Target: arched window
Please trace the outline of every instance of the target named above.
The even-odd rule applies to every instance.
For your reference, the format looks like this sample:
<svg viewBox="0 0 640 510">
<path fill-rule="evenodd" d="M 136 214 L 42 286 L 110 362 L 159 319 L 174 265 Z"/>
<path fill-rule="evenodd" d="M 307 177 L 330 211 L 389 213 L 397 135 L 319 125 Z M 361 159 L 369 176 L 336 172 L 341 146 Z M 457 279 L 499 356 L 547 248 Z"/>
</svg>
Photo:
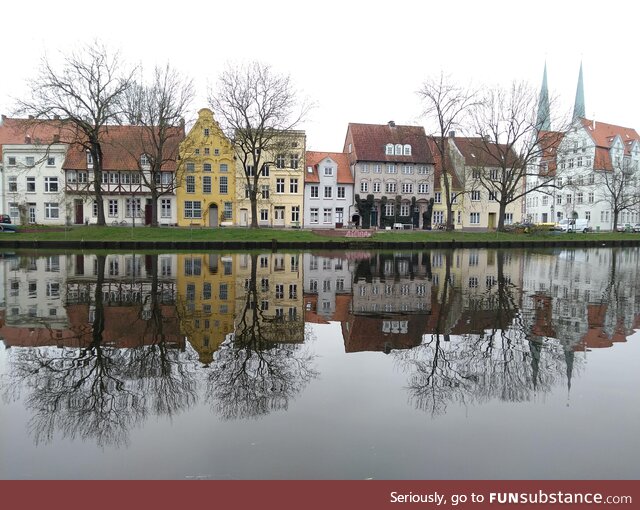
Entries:
<svg viewBox="0 0 640 510">
<path fill-rule="evenodd" d="M 146 154 L 142 154 L 140 157 L 140 165 L 144 167 L 149 165 L 149 159 L 147 155 Z"/>
<path fill-rule="evenodd" d="M 401 144 L 396 144 L 395 147 L 395 155 L 402 155 L 403 153 L 403 148 Z"/>
<path fill-rule="evenodd" d="M 385 147 L 385 154 L 388 155 L 393 155 L 394 153 L 394 148 L 393 144 L 387 144 Z"/>
<path fill-rule="evenodd" d="M 403 149 L 405 157 L 406 156 L 411 156 L 412 154 L 412 150 L 411 145 L 407 144 L 405 144 Z"/>
</svg>

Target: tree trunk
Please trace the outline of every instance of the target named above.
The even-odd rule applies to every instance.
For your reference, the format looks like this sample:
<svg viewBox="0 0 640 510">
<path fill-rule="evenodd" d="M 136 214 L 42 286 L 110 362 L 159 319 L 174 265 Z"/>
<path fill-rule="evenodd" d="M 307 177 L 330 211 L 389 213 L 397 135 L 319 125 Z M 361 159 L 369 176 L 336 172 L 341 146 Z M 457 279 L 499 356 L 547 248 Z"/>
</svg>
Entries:
<svg viewBox="0 0 640 510">
<path fill-rule="evenodd" d="M 157 189 L 155 186 L 151 188 L 151 227 L 158 227 L 158 199 L 159 197 Z M 146 204 L 145 206 L 144 212 L 145 216 L 145 222 L 146 220 Z"/>
<path fill-rule="evenodd" d="M 504 231 L 504 222 L 506 207 L 507 203 L 501 200 L 499 203 L 498 221 L 497 228 L 498 231 Z"/>
<path fill-rule="evenodd" d="M 254 190 L 250 191 L 251 213 L 251 223 L 250 228 L 258 228 L 257 203 L 257 193 Z"/>
</svg>

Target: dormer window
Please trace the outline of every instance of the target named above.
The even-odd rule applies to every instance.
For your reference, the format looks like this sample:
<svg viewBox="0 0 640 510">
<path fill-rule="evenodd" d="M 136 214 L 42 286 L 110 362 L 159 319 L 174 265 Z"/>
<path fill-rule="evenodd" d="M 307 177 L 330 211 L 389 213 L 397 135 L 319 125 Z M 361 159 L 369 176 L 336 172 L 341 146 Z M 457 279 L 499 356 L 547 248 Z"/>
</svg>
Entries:
<svg viewBox="0 0 640 510">
<path fill-rule="evenodd" d="M 395 147 L 395 155 L 402 155 L 403 153 L 403 148 L 401 144 L 396 144 Z"/>
<path fill-rule="evenodd" d="M 412 150 L 411 145 L 407 144 L 405 144 L 403 148 L 403 155 L 407 156 L 411 156 L 412 154 Z"/>
<path fill-rule="evenodd" d="M 93 161 L 92 154 L 89 152 L 87 152 L 87 164 L 93 165 Z"/>
<path fill-rule="evenodd" d="M 324 167 L 324 176 L 332 176 L 333 174 L 333 168 L 331 167 Z"/>
<path fill-rule="evenodd" d="M 387 144 L 385 147 L 385 154 L 388 155 L 393 155 L 394 153 L 394 148 L 393 144 Z"/>
<path fill-rule="evenodd" d="M 149 165 L 149 159 L 147 155 L 146 154 L 142 154 L 140 157 L 140 164 L 143 168 L 144 167 Z"/>
</svg>

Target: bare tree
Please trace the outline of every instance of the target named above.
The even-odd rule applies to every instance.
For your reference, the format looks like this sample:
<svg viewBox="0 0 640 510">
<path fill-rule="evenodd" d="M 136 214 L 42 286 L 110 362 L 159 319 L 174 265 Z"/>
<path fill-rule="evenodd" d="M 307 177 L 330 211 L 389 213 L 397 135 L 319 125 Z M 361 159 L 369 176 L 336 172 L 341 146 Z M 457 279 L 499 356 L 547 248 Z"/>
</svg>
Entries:
<svg viewBox="0 0 640 510">
<path fill-rule="evenodd" d="M 451 77 L 441 72 L 439 76 L 432 77 L 423 83 L 418 93 L 424 105 L 423 116 L 432 118 L 435 122 L 435 128 L 430 137 L 436 152 L 435 156 L 439 159 L 441 171 L 440 179 L 445 193 L 445 201 L 447 209 L 446 228 L 451 231 L 454 227 L 454 221 L 452 209 L 457 197 L 465 192 L 464 188 L 454 190 L 453 182 L 455 169 L 450 157 L 447 140 L 451 132 L 463 124 L 471 108 L 477 104 L 476 92 L 465 89 L 454 83 Z"/>
<path fill-rule="evenodd" d="M 218 79 L 217 89 L 209 91 L 209 102 L 216 115 L 220 118 L 229 138 L 234 142 L 236 154 L 241 165 L 251 207 L 251 228 L 258 228 L 257 202 L 260 191 L 258 187 L 259 179 L 275 161 L 268 160 L 284 149 L 287 137 L 282 135 L 295 129 L 302 121 L 310 108 L 306 103 L 298 104 L 297 96 L 289 76 L 275 73 L 268 65 L 258 62 L 253 62 L 246 65 L 234 67 L 228 66 Z"/>
<path fill-rule="evenodd" d="M 46 56 L 42 60 L 40 71 L 36 77 L 30 81 L 30 99 L 18 100 L 17 114 L 32 116 L 36 121 L 60 121 L 61 141 L 74 145 L 87 152 L 91 157 L 93 168 L 93 194 L 97 204 L 98 225 L 106 225 L 101 186 L 103 157 L 102 144 L 104 135 L 109 124 L 114 124 L 118 116 L 121 96 L 132 86 L 134 71 L 124 65 L 118 53 L 111 54 L 103 44 L 96 42 L 64 57 L 61 69 L 56 68 Z"/>
<path fill-rule="evenodd" d="M 178 156 L 178 148 L 185 136 L 184 125 L 184 118 L 194 96 L 194 89 L 192 80 L 181 77 L 178 72 L 167 64 L 164 68 L 156 67 L 150 84 L 138 83 L 134 84 L 126 90 L 121 99 L 121 122 L 139 126 L 133 137 L 127 139 L 127 146 L 123 147 L 137 163 L 142 182 L 148 188 L 151 195 L 151 226 L 158 226 L 158 201 L 161 196 L 174 193 L 179 179 L 180 164 Z"/>
<path fill-rule="evenodd" d="M 600 184 L 599 186 L 602 197 L 600 201 L 608 205 L 612 212 L 613 226 L 613 230 L 616 231 L 620 215 L 623 211 L 630 211 L 636 209 L 640 204 L 640 180 L 636 173 L 632 167 L 632 162 L 627 158 L 621 158 L 620 161 L 614 163 L 611 169 L 605 169 L 596 172 L 596 182 Z"/>
<path fill-rule="evenodd" d="M 474 105 L 472 116 L 473 128 L 478 136 L 473 143 L 478 162 L 474 170 L 474 175 L 481 187 L 487 190 L 499 204 L 498 221 L 498 230 L 504 230 L 505 211 L 508 205 L 523 198 L 529 193 L 554 187 L 555 172 L 550 172 L 540 164 L 548 155 L 550 148 L 557 147 L 563 135 L 562 131 L 544 131 L 537 112 L 538 100 L 536 92 L 526 84 L 514 82 L 507 88 L 487 88 L 481 101 Z"/>
</svg>

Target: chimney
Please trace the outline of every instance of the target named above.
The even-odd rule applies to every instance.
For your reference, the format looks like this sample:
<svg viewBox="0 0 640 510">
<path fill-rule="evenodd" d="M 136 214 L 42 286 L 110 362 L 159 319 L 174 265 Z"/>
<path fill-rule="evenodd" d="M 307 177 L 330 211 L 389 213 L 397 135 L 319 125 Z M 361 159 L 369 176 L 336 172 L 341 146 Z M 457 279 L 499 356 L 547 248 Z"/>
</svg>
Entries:
<svg viewBox="0 0 640 510">
<path fill-rule="evenodd" d="M 592 121 L 592 130 L 595 130 L 596 128 L 596 124 L 595 117 Z"/>
<path fill-rule="evenodd" d="M 29 120 L 33 120 L 34 118 L 34 116 L 33 115 L 29 115 L 28 118 Z"/>
<path fill-rule="evenodd" d="M 392 120 L 388 122 L 388 126 L 393 128 L 397 126 L 396 125 L 394 121 Z"/>
<path fill-rule="evenodd" d="M 0 120 L 0 126 L 4 124 L 4 122 L 6 119 L 7 118 L 5 114 L 2 114 Z"/>
<path fill-rule="evenodd" d="M 449 136 L 450 138 L 454 138 L 455 136 L 455 132 L 456 131 L 453 130 L 449 131 Z"/>
<path fill-rule="evenodd" d="M 56 120 L 60 120 L 60 116 L 58 115 L 54 115 L 54 119 Z"/>
<path fill-rule="evenodd" d="M 25 144 L 31 144 L 31 137 L 30 135 L 26 135 L 25 138 Z"/>
</svg>

